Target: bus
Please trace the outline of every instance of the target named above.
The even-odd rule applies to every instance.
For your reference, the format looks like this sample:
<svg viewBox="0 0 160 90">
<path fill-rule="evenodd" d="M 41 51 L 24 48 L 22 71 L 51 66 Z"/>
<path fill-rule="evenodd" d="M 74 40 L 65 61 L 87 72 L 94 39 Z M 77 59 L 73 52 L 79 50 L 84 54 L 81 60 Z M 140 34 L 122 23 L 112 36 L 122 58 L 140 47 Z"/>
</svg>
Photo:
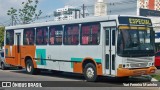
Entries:
<svg viewBox="0 0 160 90">
<path fill-rule="evenodd" d="M 9 64 L 19 67 L 26 68 L 26 72 L 32 74 L 37 74 L 41 69 L 67 72 L 83 74 L 87 81 L 96 81 L 99 76 L 107 76 L 123 78 L 124 77 L 148 75 L 155 73 L 156 69 L 154 65 L 154 42 L 155 44 L 154 32 L 151 19 L 144 17 L 136 16 L 114 15 L 107 15 L 109 16 L 92 17 L 80 19 L 61 21 L 55 21 L 40 23 L 12 26 L 6 27 L 5 34 L 5 43 L 4 41 L 5 49 L 5 61 Z"/>
</svg>

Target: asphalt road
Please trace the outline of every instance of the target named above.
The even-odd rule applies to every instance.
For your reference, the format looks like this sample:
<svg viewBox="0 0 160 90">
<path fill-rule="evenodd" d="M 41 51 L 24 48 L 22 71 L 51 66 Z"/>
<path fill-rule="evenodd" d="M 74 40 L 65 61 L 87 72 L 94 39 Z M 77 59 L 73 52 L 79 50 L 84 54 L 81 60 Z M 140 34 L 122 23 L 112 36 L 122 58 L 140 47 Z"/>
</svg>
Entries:
<svg viewBox="0 0 160 90">
<path fill-rule="evenodd" d="M 86 82 L 83 76 L 78 74 L 64 73 L 65 72 L 59 73 L 53 73 L 49 71 L 41 71 L 43 72 L 39 75 L 30 75 L 26 73 L 24 69 L 22 70 L 18 70 L 15 69 L 11 70 L 4 70 L 6 71 L 0 70 L 0 81 L 54 81 L 54 84 L 56 84 L 60 86 L 58 87 L 57 87 L 54 85 L 56 87 L 40 88 L 0 88 L 0 90 L 33 90 L 31 89 L 38 90 L 76 90 L 112 90 L 136 90 L 134 89 L 143 90 L 155 90 L 160 89 L 156 87 L 124 87 L 124 83 L 143 83 L 153 83 L 148 81 L 150 80 L 147 78 L 141 77 L 131 78 L 128 80 L 124 80 L 115 78 L 103 77 L 99 78 L 98 82 L 90 83 L 91 82 Z M 70 86 L 66 86 L 68 83 L 69 85 Z M 80 85 L 79 87 L 79 84 L 82 84 L 82 86 Z M 69 87 L 72 86 L 73 84 L 73 87 Z M 77 86 L 75 85 L 78 84 Z M 64 87 L 65 85 L 66 87 Z"/>
</svg>

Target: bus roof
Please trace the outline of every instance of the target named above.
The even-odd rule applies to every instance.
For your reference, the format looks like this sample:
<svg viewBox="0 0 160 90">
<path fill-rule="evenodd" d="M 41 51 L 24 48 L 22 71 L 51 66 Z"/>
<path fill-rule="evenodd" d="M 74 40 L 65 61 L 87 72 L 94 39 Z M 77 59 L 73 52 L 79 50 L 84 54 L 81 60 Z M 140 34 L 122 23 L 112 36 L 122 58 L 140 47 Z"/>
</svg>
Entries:
<svg viewBox="0 0 160 90">
<path fill-rule="evenodd" d="M 48 22 L 34 23 L 21 25 L 11 26 L 6 27 L 6 29 L 9 29 L 7 30 L 12 29 L 20 29 L 25 28 L 40 27 L 47 26 L 60 25 L 71 24 L 82 23 L 93 22 L 97 22 L 111 20 L 118 20 L 118 17 L 136 17 L 145 18 L 147 17 L 129 15 L 109 15 L 105 16 L 96 16 L 84 18 L 76 19 L 69 20 L 59 21 L 52 21 Z"/>
</svg>

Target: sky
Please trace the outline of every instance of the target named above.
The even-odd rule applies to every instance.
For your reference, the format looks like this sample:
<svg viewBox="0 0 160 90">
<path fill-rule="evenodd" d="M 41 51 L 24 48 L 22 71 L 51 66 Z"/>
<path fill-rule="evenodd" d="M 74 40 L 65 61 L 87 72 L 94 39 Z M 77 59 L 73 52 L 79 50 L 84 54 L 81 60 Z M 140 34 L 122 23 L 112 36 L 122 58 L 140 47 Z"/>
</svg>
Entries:
<svg viewBox="0 0 160 90">
<path fill-rule="evenodd" d="M 42 10 L 42 15 L 40 16 L 50 15 L 54 13 L 52 12 L 59 8 L 63 8 L 66 5 L 78 6 L 82 6 L 83 3 L 87 5 L 95 3 L 95 0 L 39 0 L 38 8 L 36 9 L 41 10 Z M 27 0 L 0 0 L 0 25 L 5 25 L 11 23 L 11 19 L 10 18 L 7 14 L 7 11 L 12 7 L 16 8 L 17 9 L 22 8 L 22 7 L 21 3 Z"/>
</svg>

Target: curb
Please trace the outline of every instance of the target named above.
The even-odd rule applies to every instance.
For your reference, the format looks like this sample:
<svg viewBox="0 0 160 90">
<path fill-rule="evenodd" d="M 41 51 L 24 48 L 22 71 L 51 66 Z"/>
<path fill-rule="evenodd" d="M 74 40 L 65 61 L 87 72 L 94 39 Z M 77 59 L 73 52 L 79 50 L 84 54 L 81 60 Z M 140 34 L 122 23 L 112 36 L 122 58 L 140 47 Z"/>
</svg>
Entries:
<svg viewBox="0 0 160 90">
<path fill-rule="evenodd" d="M 151 81 L 159 81 L 154 78 L 152 78 Z"/>
</svg>

